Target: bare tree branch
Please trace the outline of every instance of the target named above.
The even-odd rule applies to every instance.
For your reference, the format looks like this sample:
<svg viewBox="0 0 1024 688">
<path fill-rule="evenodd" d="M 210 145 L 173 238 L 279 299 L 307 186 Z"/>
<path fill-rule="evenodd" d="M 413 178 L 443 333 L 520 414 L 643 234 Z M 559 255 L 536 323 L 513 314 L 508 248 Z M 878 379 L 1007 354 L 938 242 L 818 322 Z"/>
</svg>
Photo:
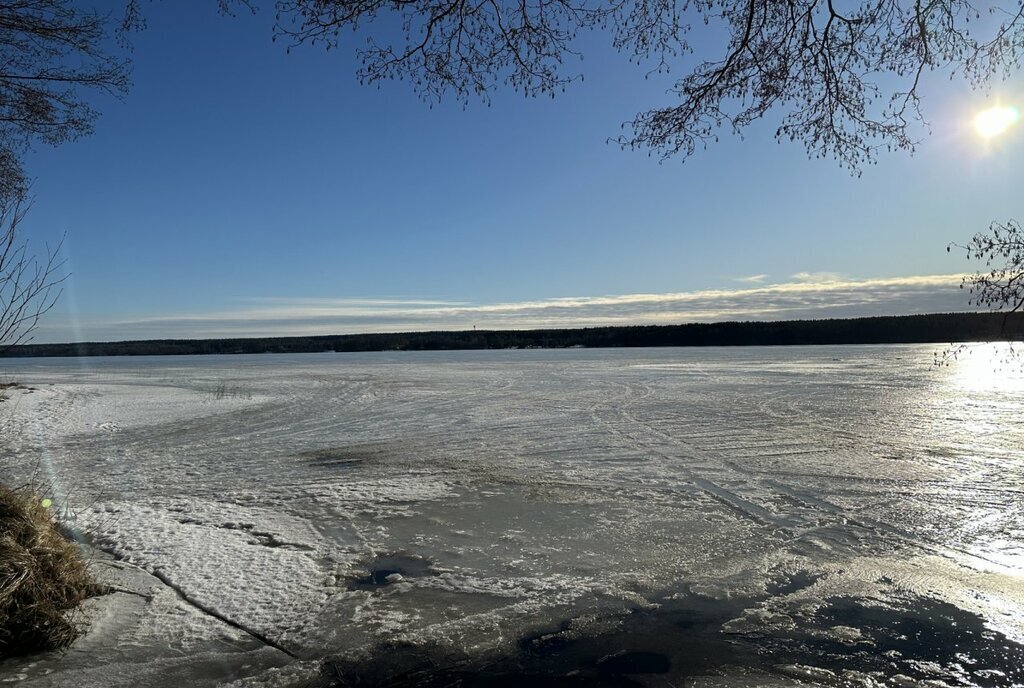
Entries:
<svg viewBox="0 0 1024 688">
<path fill-rule="evenodd" d="M 965 0 L 263 0 L 276 10 L 274 37 L 292 47 L 309 43 L 334 49 L 352 34 L 361 83 L 406 79 L 425 100 L 436 101 L 449 94 L 464 102 L 477 97 L 487 102 L 495 86 L 504 85 L 529 96 L 554 95 L 582 77 L 579 39 L 583 33 L 604 32 L 615 49 L 654 72 L 684 69 L 669 91 L 670 103 L 637 113 L 617 140 L 623 147 L 647 149 L 663 157 L 686 157 L 718 138 L 722 128 L 737 132 L 771 113 L 777 117 L 776 139 L 800 142 L 812 157 L 832 157 L 857 173 L 883 149 L 913 150 L 927 128 L 918 94 L 925 74 L 936 69 L 980 86 L 1019 68 L 1024 42 L 1024 1 L 992 0 L 981 7 Z M 18 159 L 34 141 L 57 144 L 90 132 L 97 114 L 82 95 L 90 90 L 122 94 L 127 86 L 127 61 L 103 52 L 109 18 L 69 0 L 18 0 L 0 4 L 0 192 L 26 186 Z M 720 55 L 687 64 L 693 27 L 708 26 L 712 41 L 725 42 Z M 145 26 L 141 0 L 124 0 L 124 12 L 112 31 L 128 48 L 128 34 Z M 221 12 L 256 11 L 259 0 L 216 0 Z"/>
<path fill-rule="evenodd" d="M 1015 219 L 1004 223 L 994 222 L 986 232 L 976 234 L 966 246 L 951 243 L 947 248 L 948 252 L 953 246 L 964 250 L 969 260 L 984 261 L 985 270 L 963 277 L 961 287 L 971 291 L 971 304 L 993 310 L 1013 313 L 1024 310 L 1024 229 Z"/>
<path fill-rule="evenodd" d="M 693 26 L 705 24 L 728 35 L 722 57 L 703 60 L 677 81 L 669 93 L 676 103 L 639 113 L 618 142 L 625 147 L 646 148 L 662 156 L 687 156 L 716 138 L 723 125 L 737 132 L 774 110 L 780 115 L 776 138 L 801 142 L 812 157 L 830 156 L 856 172 L 873 160 L 880 149 L 913 149 L 927 125 L 920 109 L 919 90 L 924 73 L 940 69 L 978 86 L 1018 68 L 1024 41 L 1024 5 L 1018 0 L 998 0 L 981 9 L 964 0 L 794 0 L 369 0 L 278 0 L 275 36 L 293 46 L 308 43 L 337 48 L 348 31 L 366 35 L 358 77 L 367 84 L 387 79 L 408 80 L 425 99 L 436 100 L 448 93 L 463 101 L 475 96 L 485 100 L 496 85 L 503 84 L 529 95 L 554 94 L 583 76 L 566 63 L 580 56 L 575 45 L 580 32 L 603 29 L 610 34 L 612 45 L 632 60 L 653 63 L 652 72 L 672 69 L 691 48 L 688 38 Z M 399 41 L 387 27 L 400 26 Z"/>
<path fill-rule="evenodd" d="M 13 198 L 25 194 L 28 184 L 20 164 L 21 157 L 35 141 L 56 145 L 90 133 L 98 113 L 86 99 L 87 92 L 97 91 L 120 96 L 128 87 L 127 62 L 105 53 L 107 17 L 66 0 L 12 0 L 0 3 L 0 197 Z"/>
<path fill-rule="evenodd" d="M 24 193 L 15 196 L 0 199 L 0 281 L 0 354 L 13 346 L 29 342 L 40 318 L 54 306 L 62 291 L 61 285 L 67 275 L 63 274 L 64 262 L 60 255 L 62 241 L 52 248 L 48 246 L 44 257 L 38 258 L 29 254 L 27 244 L 19 235 L 19 227 L 31 205 Z"/>
<path fill-rule="evenodd" d="M 638 59 L 654 59 L 665 65 L 668 58 L 688 50 L 677 4 L 672 0 L 614 0 L 605 4 L 588 0 L 388 0 L 282 0 L 276 3 L 277 15 L 275 38 L 286 40 L 290 48 L 305 43 L 324 45 L 328 50 L 339 46 L 343 32 L 363 30 L 376 22 L 400 25 L 401 42 L 382 41 L 370 33 L 363 48 L 356 50 L 362 64 L 357 74 L 364 84 L 389 79 L 409 80 L 417 91 L 428 100 L 437 100 L 449 91 L 462 101 L 474 96 L 487 100 L 491 90 L 498 82 L 530 96 L 554 95 L 582 76 L 574 70 L 566 70 L 565 62 L 581 58 L 574 45 L 581 32 L 598 29 L 611 29 L 614 47 Z"/>
</svg>

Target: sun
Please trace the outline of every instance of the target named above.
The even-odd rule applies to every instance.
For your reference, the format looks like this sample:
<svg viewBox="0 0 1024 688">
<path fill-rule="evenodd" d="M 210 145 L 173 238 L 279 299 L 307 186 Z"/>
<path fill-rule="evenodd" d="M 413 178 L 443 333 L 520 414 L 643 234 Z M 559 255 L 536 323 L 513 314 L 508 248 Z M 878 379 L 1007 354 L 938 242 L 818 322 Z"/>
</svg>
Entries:
<svg viewBox="0 0 1024 688">
<path fill-rule="evenodd" d="M 975 129 L 979 135 L 986 139 L 991 139 L 1005 132 L 1020 119 L 1020 111 L 1012 106 L 996 106 L 978 113 L 975 117 L 973 123 Z"/>
</svg>

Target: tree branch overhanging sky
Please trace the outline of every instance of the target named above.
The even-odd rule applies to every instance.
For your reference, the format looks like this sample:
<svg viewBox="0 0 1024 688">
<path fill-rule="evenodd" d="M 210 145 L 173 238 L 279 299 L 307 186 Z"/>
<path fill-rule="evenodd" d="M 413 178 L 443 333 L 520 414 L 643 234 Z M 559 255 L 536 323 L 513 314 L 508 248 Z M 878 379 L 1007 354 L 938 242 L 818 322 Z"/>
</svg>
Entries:
<svg viewBox="0 0 1024 688">
<path fill-rule="evenodd" d="M 248 334 L 253 336 L 447 327 L 520 327 L 723 319 L 766 319 L 967 310 L 967 295 L 948 284 L 910 285 L 922 275 L 954 275 L 974 269 L 959 256 L 945 253 L 947 243 L 964 240 L 996 219 L 1018 215 L 1024 152 L 1022 129 L 990 141 L 979 140 L 971 128 L 973 113 L 995 101 L 1024 101 L 1024 86 L 1018 78 L 981 93 L 940 79 L 923 84 L 933 131 L 914 155 L 884 154 L 857 179 L 830 160 L 809 160 L 800 147 L 776 143 L 770 121 L 700 150 L 684 164 L 622 150 L 607 140 L 638 108 L 662 98 L 673 77 L 644 79 L 645 69 L 595 48 L 588 52 L 587 79 L 550 101 L 497 92 L 491 107 L 444 102 L 429 109 L 400 83 L 365 89 L 355 82 L 351 55 L 299 49 L 288 54 L 268 40 L 271 18 L 182 8 L 175 2 L 148 5 L 148 29 L 134 36 L 134 86 L 125 101 L 104 105 L 94 136 L 53 149 L 39 148 L 27 162 L 37 203 L 25 224 L 36 242 L 68 235 L 65 251 L 73 277 L 36 341 Z M 901 285 L 825 289 L 828 283 L 858 282 L 898 279 Z M 352 304 L 394 294 L 431 304 Z M 770 290 L 788 284 L 819 285 L 818 291 Z M 309 310 L 326 302 L 348 310 L 324 314 Z M 697 58 L 714 46 L 695 45 Z"/>
</svg>

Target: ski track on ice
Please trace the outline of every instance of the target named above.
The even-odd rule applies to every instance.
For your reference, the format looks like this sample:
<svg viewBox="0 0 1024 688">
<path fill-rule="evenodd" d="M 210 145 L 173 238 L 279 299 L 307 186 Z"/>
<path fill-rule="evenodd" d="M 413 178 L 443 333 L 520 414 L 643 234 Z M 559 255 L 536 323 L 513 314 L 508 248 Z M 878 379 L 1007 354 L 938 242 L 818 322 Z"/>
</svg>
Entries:
<svg viewBox="0 0 1024 688">
<path fill-rule="evenodd" d="M 955 561 L 974 560 L 1001 570 L 1008 568 L 1000 562 L 969 551 L 926 539 L 890 524 L 863 516 L 777 480 L 764 478 L 755 472 L 744 468 L 720 451 L 737 448 L 728 446 L 709 449 L 664 432 L 648 422 L 641 421 L 634 416 L 630 409 L 653 393 L 649 386 L 633 386 L 622 383 L 622 397 L 591 407 L 591 415 L 595 421 L 634 442 L 637 447 L 674 465 L 684 461 L 682 471 L 686 478 L 704 492 L 753 521 L 789 532 L 794 540 L 818 533 L 824 529 L 852 525 L 877 533 L 885 533 L 907 544 Z M 739 494 L 737 488 L 725 488 L 721 482 L 762 490 L 767 487 L 778 495 L 792 498 L 824 515 L 836 517 L 827 524 L 808 526 L 795 517 L 778 515 Z M 779 447 L 776 442 L 748 445 L 762 458 L 776 455 L 763 450 Z M 623 430 L 620 424 L 603 416 L 600 411 L 605 405 L 611 415 L 638 429 L 639 433 Z M 704 466 L 714 464 L 719 483 L 704 476 L 692 465 Z M 643 438 L 644 434 L 658 436 L 677 451 L 672 452 Z M 821 449 L 811 449 L 804 452 L 781 452 L 777 455 L 790 456 L 796 453 L 821 454 Z M 693 438 L 715 436 L 704 430 L 692 433 Z M 720 467 L 728 467 L 733 473 L 727 474 Z"/>
</svg>

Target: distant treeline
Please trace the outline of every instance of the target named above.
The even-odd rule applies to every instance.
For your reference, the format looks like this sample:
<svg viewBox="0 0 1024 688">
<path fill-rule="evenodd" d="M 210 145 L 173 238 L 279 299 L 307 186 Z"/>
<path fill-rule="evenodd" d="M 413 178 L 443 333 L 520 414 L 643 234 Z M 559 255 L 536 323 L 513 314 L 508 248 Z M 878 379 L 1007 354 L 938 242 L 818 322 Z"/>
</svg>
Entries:
<svg viewBox="0 0 1024 688">
<path fill-rule="evenodd" d="M 95 356 L 339 352 L 530 348 L 792 345 L 872 344 L 895 343 L 950 343 L 972 341 L 992 341 L 1024 338 L 1024 314 L 976 313 L 952 313 L 841 319 L 752 322 L 724 322 L 658 326 L 620 326 L 572 329 L 448 331 L 233 339 L 157 340 L 24 345 L 10 348 L 3 355 L 10 357 L 50 356 Z"/>
</svg>

